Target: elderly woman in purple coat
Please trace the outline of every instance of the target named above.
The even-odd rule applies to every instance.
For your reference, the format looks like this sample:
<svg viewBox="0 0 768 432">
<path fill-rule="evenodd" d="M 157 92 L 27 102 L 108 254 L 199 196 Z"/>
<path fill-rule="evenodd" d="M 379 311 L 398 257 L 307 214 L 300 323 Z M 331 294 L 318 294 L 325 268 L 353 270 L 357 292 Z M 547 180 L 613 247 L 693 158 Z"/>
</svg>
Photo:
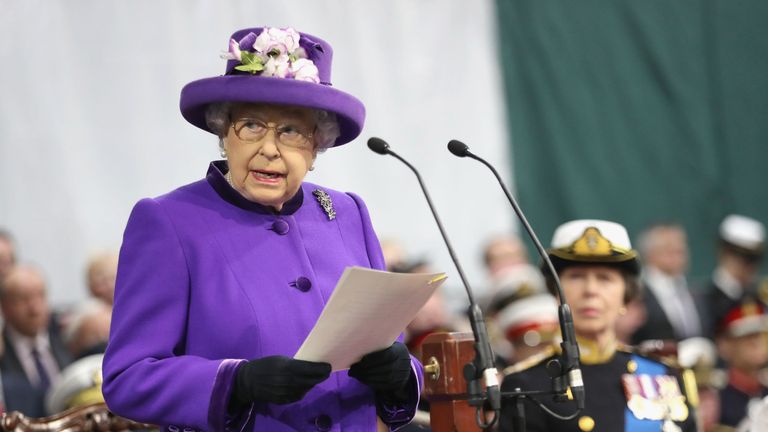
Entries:
<svg viewBox="0 0 768 432">
<path fill-rule="evenodd" d="M 344 269 L 349 265 L 384 269 L 382 254 L 365 205 L 358 196 L 303 182 L 306 174 L 313 166 L 318 152 L 353 140 L 362 130 L 366 110 L 359 100 L 330 86 L 332 48 L 321 39 L 289 29 L 257 28 L 236 31 L 230 39 L 225 75 L 191 82 L 181 92 L 180 108 L 186 121 L 218 136 L 223 160 L 211 163 L 205 178 L 158 197 L 139 201 L 130 215 L 121 249 L 110 342 L 105 358 L 103 391 L 109 408 L 119 415 L 164 426 L 169 431 L 213 430 L 316 430 L 355 431 L 394 430 L 410 421 L 419 399 L 423 369 L 400 342 L 365 356 L 347 371 L 331 372 L 330 364 L 292 359 L 315 323 Z"/>
</svg>

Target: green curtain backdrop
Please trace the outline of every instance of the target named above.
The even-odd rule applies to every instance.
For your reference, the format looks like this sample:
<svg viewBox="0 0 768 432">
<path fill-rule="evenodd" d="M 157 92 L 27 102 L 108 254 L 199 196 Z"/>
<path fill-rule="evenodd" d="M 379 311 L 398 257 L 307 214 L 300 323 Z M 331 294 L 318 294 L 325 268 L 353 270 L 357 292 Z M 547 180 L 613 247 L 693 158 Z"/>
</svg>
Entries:
<svg viewBox="0 0 768 432">
<path fill-rule="evenodd" d="M 742 213 L 768 223 L 768 193 L 765 186 L 768 136 L 768 0 L 497 0 L 500 56 L 505 80 L 515 181 L 521 205 L 545 244 L 549 242 L 554 228 L 565 220 L 576 218 L 601 218 L 618 221 L 627 226 L 633 239 L 644 226 L 657 221 L 678 221 L 687 229 L 692 253 L 691 276 L 698 281 L 709 276 L 715 261 L 715 238 L 719 221 L 728 213 Z"/>
</svg>

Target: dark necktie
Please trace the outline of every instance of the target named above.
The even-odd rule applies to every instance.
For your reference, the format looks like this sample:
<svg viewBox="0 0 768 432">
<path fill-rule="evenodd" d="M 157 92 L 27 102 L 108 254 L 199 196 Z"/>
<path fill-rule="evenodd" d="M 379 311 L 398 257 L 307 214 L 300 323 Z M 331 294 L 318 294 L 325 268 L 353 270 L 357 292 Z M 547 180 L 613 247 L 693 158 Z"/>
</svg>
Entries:
<svg viewBox="0 0 768 432">
<path fill-rule="evenodd" d="M 46 391 L 50 384 L 50 378 L 44 366 L 43 365 L 40 353 L 37 348 L 33 348 L 32 355 L 38 375 L 39 379 L 39 384 L 38 386 L 41 390 Z"/>
</svg>

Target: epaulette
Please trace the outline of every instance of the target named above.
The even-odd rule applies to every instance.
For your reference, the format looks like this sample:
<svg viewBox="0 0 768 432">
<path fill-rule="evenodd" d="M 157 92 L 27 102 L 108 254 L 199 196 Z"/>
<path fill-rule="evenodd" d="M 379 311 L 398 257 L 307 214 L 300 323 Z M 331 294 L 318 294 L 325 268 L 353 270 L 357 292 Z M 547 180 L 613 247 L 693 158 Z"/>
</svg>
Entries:
<svg viewBox="0 0 768 432">
<path fill-rule="evenodd" d="M 557 349 L 555 345 L 548 345 L 542 352 L 535 354 L 512 365 L 504 369 L 502 373 L 505 376 L 523 371 L 537 365 L 546 359 L 557 353 Z"/>
</svg>

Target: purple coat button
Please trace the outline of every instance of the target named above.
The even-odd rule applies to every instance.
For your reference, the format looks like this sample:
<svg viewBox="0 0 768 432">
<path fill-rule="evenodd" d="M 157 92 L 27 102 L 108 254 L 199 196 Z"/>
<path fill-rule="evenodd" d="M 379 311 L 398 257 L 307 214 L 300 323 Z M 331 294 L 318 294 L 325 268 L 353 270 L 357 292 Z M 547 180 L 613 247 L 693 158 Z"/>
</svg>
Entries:
<svg viewBox="0 0 768 432">
<path fill-rule="evenodd" d="M 318 431 L 328 431 L 332 428 L 332 423 L 331 419 L 328 415 L 322 414 L 315 418 L 314 422 L 316 427 Z"/>
<path fill-rule="evenodd" d="M 298 289 L 303 292 L 306 292 L 311 288 L 312 284 L 310 280 L 308 278 L 304 277 L 300 277 L 290 284 L 293 287 Z"/>
<path fill-rule="evenodd" d="M 290 229 L 289 226 L 287 222 L 281 219 L 276 219 L 273 223 L 270 229 L 280 235 L 286 235 Z"/>
</svg>

